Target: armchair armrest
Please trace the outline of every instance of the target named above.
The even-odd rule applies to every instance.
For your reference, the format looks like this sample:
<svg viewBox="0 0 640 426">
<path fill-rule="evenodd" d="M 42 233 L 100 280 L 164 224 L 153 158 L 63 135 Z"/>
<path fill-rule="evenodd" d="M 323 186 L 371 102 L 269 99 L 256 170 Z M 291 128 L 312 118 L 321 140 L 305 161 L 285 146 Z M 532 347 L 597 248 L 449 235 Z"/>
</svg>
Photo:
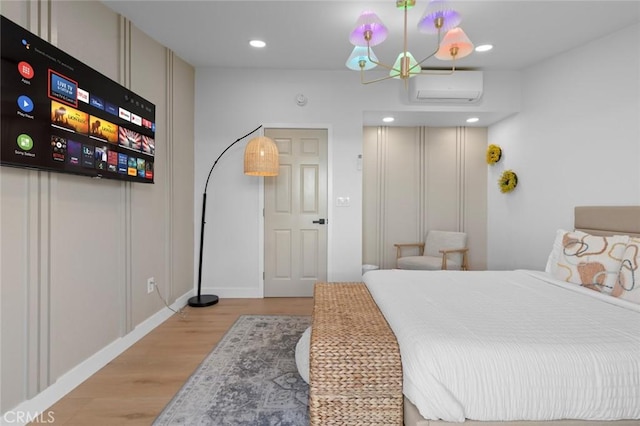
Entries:
<svg viewBox="0 0 640 426">
<path fill-rule="evenodd" d="M 462 257 L 461 270 L 465 271 L 468 269 L 467 260 L 467 253 L 469 249 L 466 246 L 465 248 L 451 249 L 442 249 L 438 251 L 442 254 L 442 269 L 445 270 L 447 269 L 447 255 L 451 253 L 462 253 Z"/>
<path fill-rule="evenodd" d="M 393 244 L 396 248 L 396 268 L 398 267 L 397 260 L 401 257 L 401 252 L 403 248 L 413 247 L 417 247 L 419 250 L 419 254 L 421 257 L 424 253 L 424 251 L 425 243 L 423 242 L 421 243 L 403 243 Z"/>
</svg>

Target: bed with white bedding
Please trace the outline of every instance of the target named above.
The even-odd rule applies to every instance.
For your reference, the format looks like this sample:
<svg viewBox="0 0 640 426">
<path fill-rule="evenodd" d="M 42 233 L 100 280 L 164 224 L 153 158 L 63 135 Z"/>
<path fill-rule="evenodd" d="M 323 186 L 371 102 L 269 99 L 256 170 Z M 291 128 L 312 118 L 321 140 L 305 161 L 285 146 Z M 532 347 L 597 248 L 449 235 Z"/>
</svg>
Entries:
<svg viewBox="0 0 640 426">
<path fill-rule="evenodd" d="M 548 273 L 532 271 L 421 271 L 382 270 L 365 273 L 364 282 L 396 336 L 402 357 L 403 393 L 425 419 L 439 419 L 451 422 L 461 422 L 466 420 L 493 421 L 574 419 L 604 420 L 640 419 L 640 306 L 579 286 L 554 279 Z"/>
<path fill-rule="evenodd" d="M 367 272 L 363 278 L 366 287 L 362 291 L 372 297 L 397 341 L 401 362 L 405 426 L 451 425 L 460 422 L 471 425 L 527 426 L 532 425 L 640 425 L 640 206 L 618 207 L 575 207 L 575 231 L 558 231 L 545 271 L 415 271 L 383 270 Z M 331 325 L 344 317 L 357 317 L 361 313 L 350 310 L 345 313 L 333 306 L 319 306 L 324 312 L 335 312 L 324 319 Z M 345 347 L 356 338 L 360 345 L 366 337 L 354 333 L 342 337 Z M 312 372 L 314 359 L 312 343 Z"/>
<path fill-rule="evenodd" d="M 640 206 L 579 206 L 574 211 L 574 232 L 558 231 L 544 272 L 525 271 L 445 272 L 423 274 L 423 278 L 397 271 L 368 272 L 363 278 L 398 339 L 402 356 L 405 402 L 405 425 L 419 426 L 462 421 L 480 424 L 532 424 L 535 420 L 549 424 L 571 423 L 580 425 L 607 422 L 640 425 L 640 252 Z M 400 303 L 399 315 L 390 314 L 389 302 L 400 298 L 421 301 L 412 307 Z M 421 329 L 434 331 L 435 335 L 424 339 L 416 337 Z M 384 287 L 379 283 L 385 274 L 391 274 Z M 425 367 L 425 358 L 431 358 L 437 364 Z M 410 325 L 397 325 L 408 320 Z M 434 348 L 434 341 L 442 344 Z"/>
</svg>

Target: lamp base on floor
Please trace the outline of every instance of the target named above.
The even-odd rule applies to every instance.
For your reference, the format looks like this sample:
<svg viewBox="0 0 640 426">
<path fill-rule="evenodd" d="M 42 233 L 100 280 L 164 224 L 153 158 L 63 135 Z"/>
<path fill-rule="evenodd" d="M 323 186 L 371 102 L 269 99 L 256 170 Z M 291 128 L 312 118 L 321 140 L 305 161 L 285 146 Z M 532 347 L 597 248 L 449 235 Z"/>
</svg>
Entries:
<svg viewBox="0 0 640 426">
<path fill-rule="evenodd" d="M 202 295 L 198 296 L 194 296 L 188 299 L 188 305 L 192 307 L 205 307 L 217 304 L 219 300 L 218 296 L 214 295 Z"/>
</svg>

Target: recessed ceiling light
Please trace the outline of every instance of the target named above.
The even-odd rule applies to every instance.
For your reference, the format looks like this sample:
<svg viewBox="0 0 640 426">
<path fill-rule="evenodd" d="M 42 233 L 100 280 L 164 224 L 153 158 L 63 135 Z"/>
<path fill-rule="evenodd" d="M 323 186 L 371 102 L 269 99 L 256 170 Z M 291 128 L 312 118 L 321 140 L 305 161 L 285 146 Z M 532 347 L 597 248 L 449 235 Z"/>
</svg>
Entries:
<svg viewBox="0 0 640 426">
<path fill-rule="evenodd" d="M 474 123 L 479 121 L 479 118 L 477 117 L 471 117 L 466 120 L 467 123 Z"/>
<path fill-rule="evenodd" d="M 266 44 L 264 41 L 260 40 L 252 40 L 248 43 L 253 47 L 260 48 L 262 48 L 266 46 Z"/>
<path fill-rule="evenodd" d="M 395 120 L 394 117 L 384 117 L 382 120 L 383 122 L 388 123 L 393 122 Z"/>
<path fill-rule="evenodd" d="M 485 52 L 491 50 L 493 47 L 493 45 L 489 44 L 483 44 L 485 45 L 480 45 L 475 48 L 475 51 L 478 52 Z"/>
</svg>

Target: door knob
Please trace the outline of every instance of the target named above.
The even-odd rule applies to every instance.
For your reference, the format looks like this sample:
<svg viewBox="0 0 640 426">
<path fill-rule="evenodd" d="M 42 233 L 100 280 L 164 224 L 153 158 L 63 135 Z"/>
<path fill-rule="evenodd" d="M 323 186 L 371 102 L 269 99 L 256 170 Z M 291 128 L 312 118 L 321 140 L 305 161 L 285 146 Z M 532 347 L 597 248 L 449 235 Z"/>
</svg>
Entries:
<svg viewBox="0 0 640 426">
<path fill-rule="evenodd" d="M 326 222 L 324 218 L 322 218 L 318 220 L 314 220 L 313 223 L 317 224 L 324 225 Z"/>
</svg>

